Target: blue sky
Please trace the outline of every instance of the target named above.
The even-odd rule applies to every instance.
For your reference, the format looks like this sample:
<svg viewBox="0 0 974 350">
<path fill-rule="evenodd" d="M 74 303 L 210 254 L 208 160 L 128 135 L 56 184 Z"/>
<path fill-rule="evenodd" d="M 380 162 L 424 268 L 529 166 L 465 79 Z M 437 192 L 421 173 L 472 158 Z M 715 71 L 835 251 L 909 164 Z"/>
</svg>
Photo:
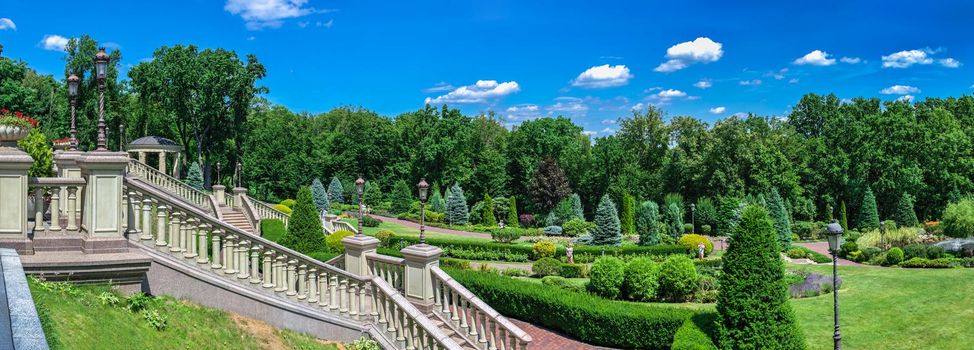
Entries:
<svg viewBox="0 0 974 350">
<path fill-rule="evenodd" d="M 660 105 L 670 116 L 691 115 L 710 121 L 745 111 L 771 116 L 785 114 L 804 92 L 835 93 L 840 97 L 877 96 L 886 100 L 969 94 L 974 90 L 974 44 L 969 20 L 974 4 L 960 1 L 876 1 L 761 2 L 687 1 L 666 3 L 598 1 L 400 1 L 250 0 L 180 0 L 161 2 L 105 1 L 71 2 L 24 0 L 0 0 L 0 39 L 6 56 L 25 60 L 41 72 L 63 75 L 63 40 L 86 33 L 123 53 L 123 67 L 136 64 L 159 46 L 179 44 L 230 48 L 241 54 L 253 53 L 267 68 L 269 76 L 260 82 L 271 90 L 267 98 L 297 111 L 322 112 L 337 106 L 362 106 L 390 116 L 422 107 L 425 102 L 450 104 L 470 113 L 493 110 L 509 124 L 545 115 L 568 115 L 595 136 L 615 132 L 615 119 L 648 104 Z"/>
</svg>

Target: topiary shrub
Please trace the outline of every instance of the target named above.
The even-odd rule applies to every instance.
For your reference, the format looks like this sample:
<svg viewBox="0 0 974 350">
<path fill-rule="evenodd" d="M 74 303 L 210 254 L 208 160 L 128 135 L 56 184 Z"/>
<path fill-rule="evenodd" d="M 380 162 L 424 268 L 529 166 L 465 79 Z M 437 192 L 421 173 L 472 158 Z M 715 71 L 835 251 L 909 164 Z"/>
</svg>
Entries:
<svg viewBox="0 0 974 350">
<path fill-rule="evenodd" d="M 333 233 L 327 236 L 325 241 L 328 249 L 334 253 L 344 253 L 345 248 L 341 241 L 343 239 L 350 236 L 354 236 L 354 232 L 342 230 Z"/>
<path fill-rule="evenodd" d="M 675 302 L 682 302 L 688 300 L 698 288 L 698 277 L 694 263 L 690 258 L 684 255 L 670 255 L 662 264 L 660 268 L 659 283 L 659 296 L 663 299 Z"/>
<path fill-rule="evenodd" d="M 661 227 L 661 223 L 659 219 L 659 212 L 657 204 L 651 201 L 646 201 L 642 203 L 637 211 L 635 221 L 636 230 L 640 237 L 639 242 L 640 245 L 654 245 L 660 243 L 662 233 L 664 231 Z"/>
<path fill-rule="evenodd" d="M 561 263 L 557 260 L 553 258 L 549 257 L 545 257 L 538 260 L 532 265 L 532 271 L 535 275 L 540 277 L 556 275 L 560 272 Z"/>
<path fill-rule="evenodd" d="M 795 247 L 791 247 L 793 248 L 789 248 L 786 252 L 786 256 L 787 256 L 792 259 L 802 259 L 807 257 L 805 250 Z"/>
<path fill-rule="evenodd" d="M 913 244 L 907 246 L 903 248 L 904 256 L 904 260 L 909 260 L 916 257 L 922 258 L 926 258 L 926 251 L 927 246 L 920 244 Z"/>
<path fill-rule="evenodd" d="M 491 235 L 492 239 L 496 242 L 503 243 L 510 243 L 520 238 L 521 234 L 519 230 L 510 228 L 491 230 Z"/>
<path fill-rule="evenodd" d="M 683 226 L 683 232 L 684 234 L 693 233 L 694 228 L 693 225 L 694 224 L 686 223 Z"/>
<path fill-rule="evenodd" d="M 547 276 L 540 279 L 542 284 L 555 287 L 566 290 L 574 292 L 583 293 L 585 292 L 585 286 L 577 284 L 571 282 L 564 277 L 560 276 Z"/>
<path fill-rule="evenodd" d="M 321 221 L 310 190 L 308 187 L 302 187 L 298 192 L 297 199 L 290 217 L 288 226 L 287 233 L 281 240 L 281 244 L 302 253 L 307 254 L 313 252 L 325 250 L 324 233 Z"/>
<path fill-rule="evenodd" d="M 293 210 L 296 203 L 296 200 L 294 199 L 285 199 L 280 202 L 280 204 L 289 208 Z"/>
<path fill-rule="evenodd" d="M 647 257 L 638 257 L 630 261 L 625 268 L 623 290 L 624 294 L 629 300 L 646 302 L 652 300 L 656 297 L 659 284 L 660 267 L 651 259 Z"/>
<path fill-rule="evenodd" d="M 588 289 L 597 295 L 611 299 L 615 299 L 619 297 L 625 276 L 625 265 L 623 261 L 617 258 L 609 256 L 605 256 L 597 259 L 593 264 L 590 273 L 590 281 L 588 285 Z"/>
<path fill-rule="evenodd" d="M 866 231 L 874 229 L 878 229 L 880 221 L 875 197 L 870 187 L 867 187 L 863 197 L 859 211 L 859 215 L 856 222 L 857 228 L 861 231 Z"/>
<path fill-rule="evenodd" d="M 189 186 L 198 190 L 203 190 L 203 186 L 204 178 L 203 180 L 202 170 L 201 166 L 199 162 L 192 162 L 192 163 L 187 173 L 187 175 L 184 179 L 184 182 Z"/>
<path fill-rule="evenodd" d="M 562 264 L 560 270 L 559 275 L 566 278 L 584 278 L 589 276 L 588 269 L 587 265 L 583 264 Z"/>
<path fill-rule="evenodd" d="M 594 222 L 596 226 L 592 231 L 592 244 L 597 245 L 615 245 L 620 244 L 622 240 L 621 225 L 618 217 L 616 208 L 607 193 L 601 199 L 599 203 Z"/>
<path fill-rule="evenodd" d="M 886 265 L 896 265 L 900 263 L 904 260 L 904 251 L 898 247 L 894 247 L 889 250 L 886 255 L 886 259 L 885 261 Z"/>
<path fill-rule="evenodd" d="M 941 223 L 943 227 L 943 233 L 949 237 L 960 238 L 965 238 L 974 235 L 974 200 L 966 198 L 957 202 L 948 204 L 943 213 Z"/>
<path fill-rule="evenodd" d="M 730 245 L 723 257 L 722 273 L 719 277 L 720 292 L 717 297 L 718 327 L 718 343 L 725 349 L 750 349 L 759 344 L 762 349 L 805 349 L 805 343 L 790 305 L 783 262 L 779 255 L 780 247 L 779 238 L 765 209 L 754 204 L 742 209 L 741 218 L 730 237 Z"/>
<path fill-rule="evenodd" d="M 858 252 L 859 252 L 859 248 L 855 241 L 845 241 L 840 247 L 840 254 L 838 255 L 845 257 L 849 257 L 853 255 Z"/>
<path fill-rule="evenodd" d="M 713 243 L 709 239 L 704 236 L 696 234 L 684 234 L 677 242 L 677 244 L 686 248 L 696 256 L 698 249 L 699 244 L 703 243 L 705 247 L 705 256 L 709 256 L 713 249 Z"/>
<path fill-rule="evenodd" d="M 385 247 L 389 247 L 391 239 L 395 236 L 394 232 L 390 230 L 383 229 L 376 232 L 375 236 L 380 242 L 381 246 Z"/>
<path fill-rule="evenodd" d="M 712 233 L 712 229 L 711 225 L 709 225 L 705 224 L 701 226 L 701 232 L 705 235 L 709 235 Z"/>
<path fill-rule="evenodd" d="M 559 236 L 563 234 L 563 228 L 559 226 L 548 226 L 543 229 L 543 233 L 546 235 L 551 236 Z"/>
<path fill-rule="evenodd" d="M 275 209 L 289 215 L 292 213 L 292 209 L 289 207 L 282 204 L 276 204 L 272 207 Z"/>
<path fill-rule="evenodd" d="M 534 243 L 532 247 L 532 255 L 534 259 L 551 258 L 555 257 L 556 248 L 553 242 L 547 241 L 539 241 Z"/>
<path fill-rule="evenodd" d="M 583 219 L 575 218 L 565 222 L 562 227 L 564 234 L 571 236 L 577 236 L 586 234 L 593 229 L 595 225 L 589 222 L 587 222 Z"/>
<path fill-rule="evenodd" d="M 344 199 L 344 189 L 342 184 L 338 177 L 334 176 L 331 181 L 327 189 L 327 193 L 329 198 L 329 203 L 345 203 Z"/>
<path fill-rule="evenodd" d="M 330 204 L 328 200 L 328 195 L 327 191 L 319 179 L 315 178 L 312 183 L 311 187 L 312 193 L 316 207 L 320 210 L 329 208 Z"/>
<path fill-rule="evenodd" d="M 366 215 L 362 217 L 362 225 L 365 227 L 377 227 L 384 222 L 380 219 L 367 215 Z"/>
</svg>

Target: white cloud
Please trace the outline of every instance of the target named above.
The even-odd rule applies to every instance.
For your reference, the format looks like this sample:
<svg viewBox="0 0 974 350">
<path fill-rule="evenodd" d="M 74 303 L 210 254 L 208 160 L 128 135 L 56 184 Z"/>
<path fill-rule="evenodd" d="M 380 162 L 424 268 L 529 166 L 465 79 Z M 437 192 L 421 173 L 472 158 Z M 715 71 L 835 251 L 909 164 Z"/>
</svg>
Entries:
<svg viewBox="0 0 974 350">
<path fill-rule="evenodd" d="M 232 14 L 241 16 L 246 23 L 247 30 L 259 30 L 267 28 L 279 28 L 282 24 L 284 19 L 295 18 L 305 16 L 314 12 L 314 9 L 303 7 L 307 4 L 308 0 L 228 0 L 225 4 L 224 9 Z"/>
<path fill-rule="evenodd" d="M 714 107 L 709 109 L 710 112 L 714 114 L 720 114 L 725 112 L 726 110 L 727 109 L 723 106 L 717 106 L 719 107 Z"/>
<path fill-rule="evenodd" d="M 0 18 L 0 30 L 4 30 L 11 29 L 16 30 L 16 25 L 11 19 L 7 18 Z"/>
<path fill-rule="evenodd" d="M 578 115 L 586 113 L 589 108 L 582 99 L 573 97 L 558 97 L 555 104 L 545 107 L 549 114 L 555 113 L 560 114 Z"/>
<path fill-rule="evenodd" d="M 788 81 L 789 84 L 795 84 L 799 82 L 799 79 L 795 78 L 793 78 Z"/>
<path fill-rule="evenodd" d="M 707 37 L 699 37 L 694 40 L 677 44 L 669 48 L 666 55 L 669 60 L 657 66 L 654 70 L 658 72 L 671 72 L 683 69 L 694 63 L 708 63 L 718 61 L 723 55 L 722 44 L 714 41 Z"/>
<path fill-rule="evenodd" d="M 785 78 L 786 76 L 785 74 L 789 72 L 789 68 L 783 68 L 777 71 L 769 71 L 762 76 L 767 77 L 771 77 L 775 79 L 776 80 L 781 80 Z"/>
<path fill-rule="evenodd" d="M 252 41 L 256 39 L 256 37 L 254 36 L 250 36 L 246 39 L 249 41 Z"/>
<path fill-rule="evenodd" d="M 296 24 L 301 28 L 305 28 L 311 23 L 308 21 L 300 21 Z"/>
<path fill-rule="evenodd" d="M 944 58 L 937 61 L 942 65 L 942 66 L 950 68 L 958 68 L 961 64 L 958 60 L 951 58 Z"/>
<path fill-rule="evenodd" d="M 712 87 L 712 82 L 709 80 L 705 79 L 697 82 L 692 85 L 694 86 L 701 89 L 706 89 Z"/>
<path fill-rule="evenodd" d="M 632 110 L 637 111 L 642 110 L 647 106 L 641 102 L 639 102 L 631 107 L 630 110 Z M 972 87 L 974 87 L 973 85 Z"/>
<path fill-rule="evenodd" d="M 919 93 L 920 89 L 916 87 L 904 85 L 894 85 L 889 87 L 888 87 L 881 90 L 880 93 L 889 95 L 892 94 L 901 95 L 905 95 L 913 93 Z"/>
<path fill-rule="evenodd" d="M 759 79 L 755 79 L 751 80 L 745 80 L 739 81 L 739 85 L 746 86 L 756 86 L 760 85 L 764 82 L 763 81 Z"/>
<path fill-rule="evenodd" d="M 429 88 L 424 89 L 423 92 L 428 93 L 447 91 L 455 90 L 457 88 L 452 85 L 448 83 L 444 82 L 438 82 L 433 86 Z"/>
<path fill-rule="evenodd" d="M 929 49 L 922 50 L 907 50 L 894 53 L 887 56 L 881 56 L 883 62 L 882 67 L 887 68 L 906 68 L 916 64 L 926 65 L 933 63 L 934 60 L 927 55 L 934 53 Z"/>
<path fill-rule="evenodd" d="M 648 96 L 647 98 L 655 103 L 655 104 L 660 105 L 667 104 L 673 100 L 678 98 L 695 99 L 693 96 L 688 96 L 687 93 L 679 90 L 671 89 L 662 89 L 656 93 Z"/>
<path fill-rule="evenodd" d="M 898 98 L 897 97 L 897 101 L 903 101 L 911 103 L 914 101 L 914 96 L 910 95 L 905 95 Z"/>
<path fill-rule="evenodd" d="M 510 106 L 505 110 L 507 119 L 513 121 L 521 121 L 529 119 L 533 119 L 540 116 L 539 111 L 540 109 L 538 105 L 532 104 L 519 104 L 521 105 Z"/>
<path fill-rule="evenodd" d="M 616 120 L 612 119 L 603 119 L 601 122 L 601 124 L 606 125 L 611 125 L 616 124 Z"/>
<path fill-rule="evenodd" d="M 860 58 L 856 57 L 843 57 L 839 60 L 843 63 L 850 64 L 857 64 L 861 62 L 862 61 Z"/>
<path fill-rule="evenodd" d="M 433 98 L 427 97 L 424 103 L 431 104 L 458 103 L 484 103 L 491 99 L 500 98 L 520 91 L 520 87 L 516 81 L 512 81 L 499 83 L 495 80 L 478 80 L 475 84 L 460 87 L 444 95 Z"/>
<path fill-rule="evenodd" d="M 571 82 L 573 86 L 589 88 L 603 88 L 619 86 L 627 84 L 629 80 L 634 77 L 625 65 L 619 65 L 611 66 L 607 64 L 604 65 L 591 67 L 580 74 Z"/>
<path fill-rule="evenodd" d="M 315 25 L 318 27 L 330 28 L 333 26 L 334 20 L 335 19 L 329 19 L 329 20 L 325 22 L 317 21 Z"/>
<path fill-rule="evenodd" d="M 610 134 L 616 131 L 615 129 L 609 128 L 608 127 L 601 130 L 601 133 L 606 134 Z"/>
<path fill-rule="evenodd" d="M 47 50 L 58 51 L 64 51 L 69 39 L 59 35 L 47 35 L 41 40 L 40 44 L 43 48 Z"/>
<path fill-rule="evenodd" d="M 833 58 L 829 58 L 830 54 L 826 52 L 819 50 L 813 50 L 807 54 L 793 61 L 793 64 L 800 65 L 828 66 L 835 64 L 836 60 Z"/>
<path fill-rule="evenodd" d="M 586 130 L 581 133 L 583 134 L 590 137 L 595 136 L 598 132 L 596 131 Z"/>
</svg>

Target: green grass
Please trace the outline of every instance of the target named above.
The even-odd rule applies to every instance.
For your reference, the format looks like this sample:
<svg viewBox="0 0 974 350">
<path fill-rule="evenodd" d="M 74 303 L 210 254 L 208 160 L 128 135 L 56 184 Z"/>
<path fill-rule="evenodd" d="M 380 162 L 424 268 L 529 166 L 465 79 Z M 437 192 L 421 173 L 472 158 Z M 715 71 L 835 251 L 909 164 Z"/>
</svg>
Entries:
<svg viewBox="0 0 974 350">
<path fill-rule="evenodd" d="M 165 319 L 166 327 L 159 331 L 145 319 L 141 313 L 129 311 L 125 297 L 119 296 L 106 285 L 72 285 L 64 283 L 47 283 L 30 279 L 29 286 L 51 349 L 260 349 L 282 344 L 284 348 L 308 350 L 319 349 L 329 350 L 338 349 L 334 344 L 323 344 L 314 338 L 298 333 L 270 328 L 265 324 L 251 320 L 245 322 L 251 326 L 245 327 L 224 311 L 204 307 L 167 297 L 151 298 L 146 309 L 157 312 Z M 102 302 L 101 296 L 116 300 L 115 304 Z"/>
<path fill-rule="evenodd" d="M 974 269 L 913 269 L 858 267 L 839 267 L 839 275 L 844 281 L 839 294 L 841 330 L 843 346 L 850 349 L 956 349 L 969 348 L 974 341 L 974 333 L 970 330 L 974 321 L 974 300 L 971 293 L 974 289 Z M 810 350 L 832 348 L 833 320 L 833 299 L 831 293 L 817 297 L 791 300 Z M 831 265 L 794 267 L 831 276 Z"/>
</svg>

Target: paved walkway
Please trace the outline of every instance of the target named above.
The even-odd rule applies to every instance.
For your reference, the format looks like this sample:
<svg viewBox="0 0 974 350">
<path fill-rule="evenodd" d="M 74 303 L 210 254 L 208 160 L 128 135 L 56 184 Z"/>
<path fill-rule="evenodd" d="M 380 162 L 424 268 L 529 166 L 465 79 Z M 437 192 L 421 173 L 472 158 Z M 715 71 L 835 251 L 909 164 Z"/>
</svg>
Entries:
<svg viewBox="0 0 974 350">
<path fill-rule="evenodd" d="M 508 319 L 531 336 L 532 340 L 530 347 L 534 349 L 548 349 L 571 350 L 581 350 L 604 349 L 604 348 L 594 346 L 571 339 L 553 331 L 522 321 L 514 319 Z"/>
<path fill-rule="evenodd" d="M 430 226 L 427 225 L 425 229 L 428 232 L 433 232 L 443 234 L 467 237 L 478 238 L 491 239 L 491 235 L 486 233 L 463 231 Z M 368 214 L 371 216 L 379 218 L 383 221 L 419 230 L 420 225 L 411 221 L 401 220 L 396 218 L 374 214 Z"/>
<path fill-rule="evenodd" d="M 801 242 L 797 243 L 794 243 L 794 245 L 801 246 L 824 255 L 831 257 L 829 250 L 829 246 L 827 242 L 809 242 L 807 243 Z M 870 265 L 866 265 L 855 262 L 841 258 L 838 258 L 838 265 L 843 266 L 872 266 Z"/>
</svg>

